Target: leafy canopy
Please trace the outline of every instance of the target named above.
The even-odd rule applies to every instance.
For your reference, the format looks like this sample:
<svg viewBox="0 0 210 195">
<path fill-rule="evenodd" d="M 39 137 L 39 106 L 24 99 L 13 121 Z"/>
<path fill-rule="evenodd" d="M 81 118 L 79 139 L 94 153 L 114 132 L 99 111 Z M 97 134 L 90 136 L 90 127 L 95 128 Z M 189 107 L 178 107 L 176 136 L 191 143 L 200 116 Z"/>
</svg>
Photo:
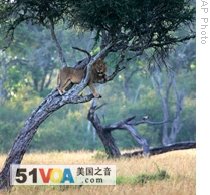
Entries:
<svg viewBox="0 0 210 195">
<path fill-rule="evenodd" d="M 194 37 L 194 33 L 189 31 L 182 37 L 176 35 L 174 32 L 184 25 L 188 25 L 194 21 L 195 12 L 195 8 L 189 0 L 5 0 L 1 0 L 0 17 L 0 24 L 6 24 L 7 30 L 12 31 L 23 21 L 29 21 L 32 23 L 41 24 L 47 27 L 52 22 L 55 24 L 61 21 L 65 22 L 70 29 L 73 26 L 78 26 L 81 28 L 91 30 L 96 30 L 100 36 L 101 32 L 105 32 L 109 41 L 116 40 L 116 50 L 126 49 L 128 48 L 132 51 L 140 51 L 152 47 L 165 49 L 177 42 L 183 41 L 188 39 Z"/>
</svg>

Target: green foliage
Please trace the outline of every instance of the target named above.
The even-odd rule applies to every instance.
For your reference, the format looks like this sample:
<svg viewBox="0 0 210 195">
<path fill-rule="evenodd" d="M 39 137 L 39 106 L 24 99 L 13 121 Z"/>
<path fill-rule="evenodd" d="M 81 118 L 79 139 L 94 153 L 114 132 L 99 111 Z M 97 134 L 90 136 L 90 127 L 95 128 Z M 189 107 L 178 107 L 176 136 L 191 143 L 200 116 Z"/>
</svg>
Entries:
<svg viewBox="0 0 210 195">
<path fill-rule="evenodd" d="M 166 170 L 158 170 L 157 172 L 150 174 L 141 174 L 137 176 L 129 177 L 118 176 L 117 179 L 117 184 L 141 184 L 143 185 L 149 182 L 153 182 L 158 181 L 169 179 L 170 177 Z"/>
<path fill-rule="evenodd" d="M 8 150 L 11 148 L 13 141 L 15 138 L 19 130 L 22 126 L 22 122 L 26 116 L 24 112 L 22 110 L 20 105 L 19 109 L 18 107 L 12 107 L 9 105 L 4 105 L 6 106 L 1 106 L 0 113 L 0 152 L 10 151 Z"/>
<path fill-rule="evenodd" d="M 109 30 L 114 33 L 119 33 L 119 30 L 123 28 L 125 32 L 126 31 L 133 31 L 137 34 L 145 33 L 145 28 L 149 27 L 151 31 L 156 30 L 156 32 L 164 32 L 160 29 L 164 28 L 166 32 L 167 31 L 176 29 L 180 24 L 180 18 L 182 18 L 182 22 L 186 22 L 192 19 L 193 9 L 189 7 L 188 1 L 182 0 L 176 1 L 172 0 L 168 1 L 162 0 L 144 1 L 132 0 L 134 1 L 126 0 L 117 0 L 105 1 L 93 0 L 85 1 L 79 0 L 77 1 L 69 1 L 69 7 L 72 12 L 70 16 L 70 20 L 74 24 L 90 29 L 105 30 Z M 170 12 L 168 11 L 170 8 Z"/>
<path fill-rule="evenodd" d="M 188 25 L 194 22 L 195 18 L 195 6 L 190 3 L 190 0 L 145 0 L 141 1 L 137 0 L 90 0 L 86 1 L 80 0 L 44 0 L 33 0 L 19 1 L 15 0 L 11 2 L 1 0 L 2 8 L 0 11 L 0 23 L 2 26 L 3 31 L 7 31 L 7 37 L 13 38 L 14 30 L 23 22 L 28 22 L 31 24 L 39 24 L 48 28 L 52 24 L 59 24 L 61 21 L 66 24 L 67 28 L 78 27 L 83 29 L 97 32 L 96 37 L 100 37 L 101 32 L 107 31 L 110 41 L 114 41 L 116 51 L 127 48 L 131 51 L 139 52 L 152 47 L 155 53 L 163 53 L 169 49 L 174 43 L 186 40 L 196 35 L 189 30 L 182 36 L 181 36 L 175 32 L 185 25 L 186 29 Z"/>
<path fill-rule="evenodd" d="M 169 25 L 171 29 L 176 29 L 180 22 L 187 22 L 192 20 L 192 15 L 194 12 L 194 8 L 190 7 L 189 1 L 183 0 L 173 1 L 175 0 L 153 0 L 145 1 L 132 0 L 134 1 L 126 0 L 101 0 L 103 1 L 95 0 L 90 0 L 86 1 L 78 0 L 44 0 L 46 1 L 36 0 L 18 1 L 14 0 L 13 2 L 1 1 L 1 13 L 4 18 L 0 18 L 4 21 L 13 16 L 13 23 L 17 25 L 22 21 L 30 19 L 33 23 L 48 24 L 49 19 L 57 22 L 65 18 L 68 22 L 81 25 L 90 29 L 96 29 L 109 28 L 116 32 L 122 27 L 126 30 L 130 29 L 134 24 L 134 27 L 138 27 L 135 31 L 139 31 L 142 26 L 146 24 L 147 25 L 154 22 L 154 15 L 157 22 L 154 27 L 159 29 L 163 26 L 166 30 Z M 159 21 L 160 17 L 162 21 Z"/>
<path fill-rule="evenodd" d="M 96 154 L 93 155 L 92 158 L 100 160 L 105 159 L 109 158 L 108 157 L 108 156 L 105 152 L 99 151 L 97 151 Z"/>
<path fill-rule="evenodd" d="M 145 184 L 151 181 L 159 181 L 167 179 L 171 178 L 170 177 L 166 171 L 167 170 L 158 170 L 156 173 L 152 174 L 142 174 L 138 176 L 137 177 L 135 181 L 135 183 Z"/>
</svg>

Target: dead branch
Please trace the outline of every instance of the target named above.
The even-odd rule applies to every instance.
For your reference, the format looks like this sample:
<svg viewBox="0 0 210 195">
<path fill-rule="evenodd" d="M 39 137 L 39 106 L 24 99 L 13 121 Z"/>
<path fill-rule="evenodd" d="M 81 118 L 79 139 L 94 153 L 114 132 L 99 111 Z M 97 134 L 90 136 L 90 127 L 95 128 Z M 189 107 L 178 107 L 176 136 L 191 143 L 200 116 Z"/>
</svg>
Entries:
<svg viewBox="0 0 210 195">
<path fill-rule="evenodd" d="M 168 123 L 170 121 L 159 121 L 161 122 L 146 120 L 142 120 L 138 121 L 132 121 L 127 124 L 132 125 L 138 125 L 142 124 L 155 125 L 161 125 L 165 123 Z"/>
<path fill-rule="evenodd" d="M 71 47 L 74 49 L 82 52 L 87 54 L 88 56 L 88 61 L 85 63 L 88 64 L 90 62 L 91 58 L 91 56 L 89 52 L 83 49 L 76 47 Z"/>
<path fill-rule="evenodd" d="M 140 124 L 156 125 L 160 125 L 168 122 L 170 121 L 153 121 L 149 120 L 149 117 L 144 117 L 140 120 L 136 120 L 136 116 L 129 117 L 120 121 L 114 123 L 109 125 L 103 126 L 101 123 L 100 119 L 96 113 L 94 112 L 106 104 L 103 104 L 99 106 L 97 106 L 95 100 L 91 105 L 91 106 L 88 113 L 88 120 L 91 122 L 103 144 L 106 152 L 109 156 L 114 157 L 118 157 L 121 155 L 119 150 L 115 143 L 115 141 L 113 137 L 112 136 L 112 131 L 117 130 L 124 130 L 128 131 L 138 144 L 141 147 L 143 147 L 143 149 L 140 153 L 147 156 L 150 155 L 150 150 L 149 145 L 147 139 L 146 139 L 139 134 L 135 128 L 135 126 L 142 125 Z M 105 144 L 109 142 L 109 146 Z"/>
<path fill-rule="evenodd" d="M 155 155 L 161 154 L 172 151 L 181 150 L 191 149 L 196 148 L 196 142 L 179 142 L 181 143 L 177 143 L 167 146 L 159 147 L 155 148 L 151 148 L 150 151 L 150 156 Z M 140 151 L 136 151 L 132 153 L 128 153 L 122 154 L 122 156 L 129 157 L 140 156 L 144 156 L 144 151 L 142 150 Z"/>
<path fill-rule="evenodd" d="M 146 120 L 133 120 L 137 117 L 135 116 L 131 117 L 130 117 L 126 119 L 124 119 L 120 121 L 110 125 L 105 126 L 104 129 L 108 131 L 111 131 L 119 129 L 125 129 L 125 125 L 135 126 L 143 124 L 154 125 L 161 125 L 170 121 L 159 121 L 161 122 Z"/>
<path fill-rule="evenodd" d="M 149 149 L 149 145 L 147 139 L 146 139 L 139 134 L 135 128 L 135 126 L 142 124 L 157 125 L 159 125 L 164 123 L 167 121 L 156 122 L 148 120 L 149 119 L 136 120 L 136 116 L 133 116 L 112 124 L 104 126 L 102 125 L 100 119 L 96 113 L 95 113 L 98 109 L 102 107 L 103 105 L 97 107 L 96 102 L 92 103 L 87 116 L 88 120 L 91 122 L 95 129 L 97 134 L 100 135 L 99 137 L 101 140 L 108 155 L 114 157 L 114 153 L 116 157 L 117 156 L 121 155 L 118 152 L 117 155 L 115 153 L 115 151 L 119 151 L 118 147 L 116 146 L 114 138 L 112 136 L 112 131 L 117 130 L 127 130 L 135 140 L 141 148 L 142 146 L 144 155 L 149 155 L 150 151 Z M 113 146 L 109 148 L 110 147 L 104 144 L 108 142 L 108 143 Z M 105 135 L 109 134 L 109 138 Z"/>
</svg>

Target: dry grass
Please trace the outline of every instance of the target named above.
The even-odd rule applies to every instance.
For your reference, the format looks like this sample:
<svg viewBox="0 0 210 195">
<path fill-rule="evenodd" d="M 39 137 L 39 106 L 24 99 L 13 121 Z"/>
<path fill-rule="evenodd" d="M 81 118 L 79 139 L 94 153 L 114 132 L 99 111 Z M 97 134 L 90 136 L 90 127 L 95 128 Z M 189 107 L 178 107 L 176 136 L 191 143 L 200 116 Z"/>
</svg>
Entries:
<svg viewBox="0 0 210 195">
<path fill-rule="evenodd" d="M 143 173 L 153 173 L 157 172 L 157 166 L 161 169 L 166 170 L 170 177 L 169 179 L 160 181 L 153 181 L 143 185 L 141 184 L 122 184 L 114 186 L 84 186 L 80 187 L 76 186 L 52 187 L 40 186 L 22 187 L 14 187 L 10 193 L 18 195 L 21 194 L 56 194 L 87 195 L 99 195 L 103 194 L 122 195 L 129 194 L 136 195 L 134 194 L 149 195 L 195 195 L 195 156 L 196 154 L 194 149 L 191 150 L 175 151 L 147 158 L 137 158 L 108 159 L 97 159 L 93 157 L 96 153 L 86 151 L 68 152 L 35 153 L 24 155 L 23 164 L 97 164 L 116 164 L 117 170 L 117 176 L 128 177 L 135 177 Z M 5 155 L 0 155 L 0 166 L 3 166 L 3 163 L 6 157 Z M 0 194 L 9 194 L 6 192 L 0 192 Z"/>
</svg>

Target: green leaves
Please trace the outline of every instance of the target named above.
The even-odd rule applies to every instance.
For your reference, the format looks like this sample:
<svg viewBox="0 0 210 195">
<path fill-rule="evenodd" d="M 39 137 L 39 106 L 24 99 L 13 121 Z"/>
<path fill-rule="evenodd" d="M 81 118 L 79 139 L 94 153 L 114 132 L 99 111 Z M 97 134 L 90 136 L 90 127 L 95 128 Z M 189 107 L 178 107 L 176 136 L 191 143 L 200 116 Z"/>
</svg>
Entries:
<svg viewBox="0 0 210 195">
<path fill-rule="evenodd" d="M 98 35 L 102 36 L 102 32 L 106 32 L 110 41 L 115 41 L 115 51 L 125 50 L 125 49 L 141 54 L 145 49 L 154 48 L 154 53 L 162 55 L 168 51 L 175 43 L 187 40 L 195 36 L 195 34 L 189 30 L 182 36 L 176 36 L 174 32 L 178 30 L 185 25 L 193 22 L 195 18 L 195 6 L 191 4 L 189 0 L 138 0 L 66 0 L 27 0 L 21 1 L 17 0 L 12 3 L 7 2 L 3 4 L 0 10 L 0 25 L 4 25 L 8 32 L 11 32 L 7 35 L 12 38 L 14 29 L 23 22 L 30 22 L 30 24 L 37 24 L 42 25 L 48 28 L 50 20 L 55 24 L 62 22 L 67 24 L 68 28 L 77 27 L 86 30 L 97 31 Z"/>
<path fill-rule="evenodd" d="M 168 30 L 173 27 L 171 24 L 169 29 L 169 27 L 164 26 L 162 22 L 169 23 L 177 26 L 183 23 L 193 21 L 194 8 L 191 8 L 189 2 L 186 0 L 181 0 L 177 1 L 173 0 L 168 1 L 164 0 L 147 1 L 131 0 L 89 0 L 85 1 L 81 0 L 44 0 L 46 1 L 38 0 L 26 0 L 22 1 L 16 1 L 13 3 L 6 3 L 1 9 L 1 14 L 5 14 L 7 21 L 13 19 L 13 24 L 25 21 L 30 21 L 33 23 L 37 23 L 45 25 L 48 25 L 49 19 L 54 21 L 55 23 L 61 20 L 71 24 L 92 30 L 107 30 L 116 36 L 121 30 L 135 32 L 135 36 L 149 32 L 146 31 L 154 31 L 155 28 L 157 32 L 162 26 Z M 146 27 L 147 25 L 147 29 L 143 29 Z"/>
</svg>

